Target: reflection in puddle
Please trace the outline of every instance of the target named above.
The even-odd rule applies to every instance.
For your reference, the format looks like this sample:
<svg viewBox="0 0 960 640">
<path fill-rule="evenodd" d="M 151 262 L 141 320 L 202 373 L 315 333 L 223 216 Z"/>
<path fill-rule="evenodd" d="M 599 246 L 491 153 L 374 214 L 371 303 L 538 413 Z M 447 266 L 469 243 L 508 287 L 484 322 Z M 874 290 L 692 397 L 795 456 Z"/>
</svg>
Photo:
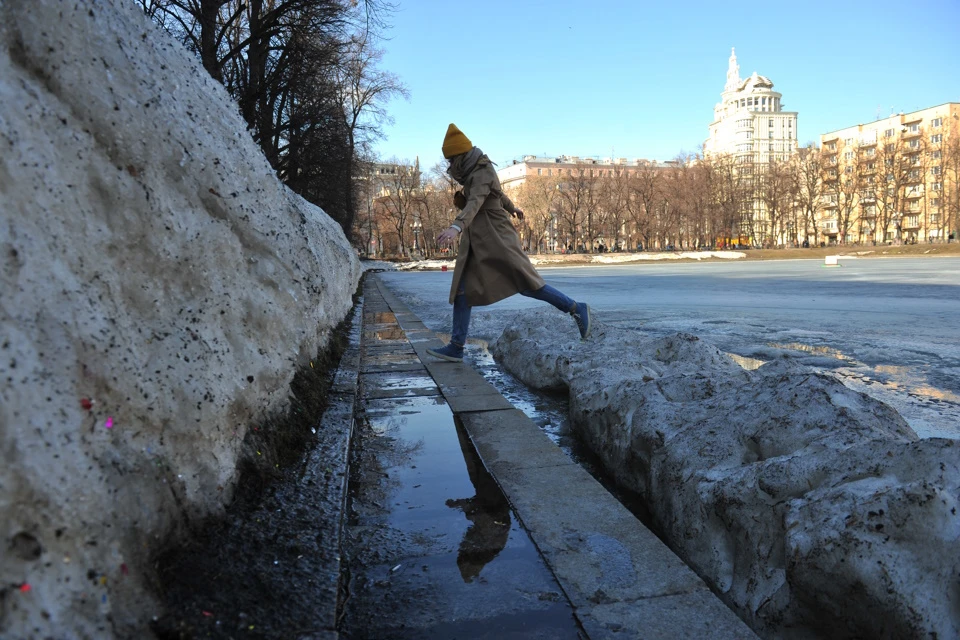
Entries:
<svg viewBox="0 0 960 640">
<path fill-rule="evenodd" d="M 365 318 L 364 324 L 377 323 L 396 323 L 396 318 L 394 313 L 390 312 L 376 312 Z"/>
<path fill-rule="evenodd" d="M 390 328 L 370 331 L 366 331 L 365 335 L 368 339 L 372 339 L 378 341 L 391 341 L 406 340 L 405 332 L 397 326 L 395 326 Z"/>
<path fill-rule="evenodd" d="M 459 546 L 457 564 L 464 582 L 472 582 L 480 573 L 484 566 L 498 556 L 505 546 L 510 532 L 510 507 L 499 487 L 480 461 L 459 418 L 455 418 L 457 435 L 470 480 L 474 488 L 474 496 L 469 498 L 448 499 L 445 504 L 449 507 L 461 510 L 466 518 L 472 523 L 467 529 Z"/>
<path fill-rule="evenodd" d="M 367 389 L 388 391 L 417 389 L 428 390 L 436 390 L 434 379 L 428 375 L 409 372 L 393 373 L 387 372 L 385 373 L 369 373 L 363 375 L 363 383 Z"/>
</svg>

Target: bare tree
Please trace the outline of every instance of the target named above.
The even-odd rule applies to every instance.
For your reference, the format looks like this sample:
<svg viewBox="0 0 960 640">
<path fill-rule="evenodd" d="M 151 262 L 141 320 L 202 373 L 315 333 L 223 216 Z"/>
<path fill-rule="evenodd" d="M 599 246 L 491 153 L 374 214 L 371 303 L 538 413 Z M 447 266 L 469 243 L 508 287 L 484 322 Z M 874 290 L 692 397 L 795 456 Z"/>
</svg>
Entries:
<svg viewBox="0 0 960 640">
<path fill-rule="evenodd" d="M 955 239 L 960 233 L 960 119 L 954 116 L 944 122 L 943 139 L 940 146 L 941 158 L 938 157 L 941 176 L 940 180 L 934 180 L 934 184 L 939 183 L 939 191 L 935 189 L 930 196 L 939 199 L 940 225 L 940 237 L 949 237 L 952 233 Z"/>
<path fill-rule="evenodd" d="M 630 195 L 630 183 L 628 173 L 622 165 L 614 165 L 609 169 L 605 169 L 605 174 L 600 179 L 600 206 L 605 213 L 604 217 L 607 230 L 604 235 L 612 239 L 613 248 L 615 249 L 621 246 L 621 238 L 625 231 L 627 221 L 629 217 L 628 202 Z"/>
<path fill-rule="evenodd" d="M 802 229 L 803 242 L 809 242 L 811 234 L 813 244 L 817 244 L 819 240 L 819 230 L 817 226 L 817 219 L 823 205 L 823 177 L 822 156 L 812 142 L 806 146 L 798 150 L 795 163 L 794 186 L 798 208 L 800 212 L 800 223 L 797 228 Z"/>
<path fill-rule="evenodd" d="M 559 183 L 556 177 L 539 175 L 526 178 L 515 195 L 515 203 L 524 210 L 524 221 L 528 234 L 530 250 L 541 252 L 546 251 L 552 234 L 555 230 L 559 192 Z"/>
<path fill-rule="evenodd" d="M 878 141 L 877 146 L 878 169 L 883 172 L 883 178 L 877 181 L 876 189 L 877 225 L 882 241 L 899 240 L 901 236 L 903 207 L 907 189 L 916 173 L 915 156 L 921 149 L 911 150 L 912 140 L 918 140 L 921 136 L 903 135 L 911 132 L 907 126 L 900 130 L 888 129 Z M 891 224 L 894 228 L 893 234 L 889 231 Z"/>
<path fill-rule="evenodd" d="M 409 161 L 400 162 L 394 158 L 387 162 L 397 168 L 394 172 L 385 176 L 383 182 L 383 191 L 377 200 L 376 204 L 381 214 L 389 223 L 396 238 L 399 255 L 407 255 L 411 237 L 415 229 L 419 230 L 421 222 L 418 216 L 421 204 L 421 176 Z"/>
<path fill-rule="evenodd" d="M 663 199 L 660 169 L 653 167 L 645 167 L 636 172 L 631 174 L 629 181 L 630 196 L 627 205 L 628 213 L 634 226 L 634 230 L 642 241 L 643 248 L 648 249 L 651 245 L 651 241 L 656 235 L 656 211 Z"/>
</svg>

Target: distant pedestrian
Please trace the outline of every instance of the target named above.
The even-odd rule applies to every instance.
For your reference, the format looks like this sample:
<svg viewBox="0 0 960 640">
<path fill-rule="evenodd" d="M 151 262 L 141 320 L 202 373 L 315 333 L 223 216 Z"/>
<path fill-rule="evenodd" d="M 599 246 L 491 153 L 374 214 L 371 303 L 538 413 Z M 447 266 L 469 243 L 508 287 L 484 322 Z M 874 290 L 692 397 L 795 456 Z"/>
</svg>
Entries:
<svg viewBox="0 0 960 640">
<path fill-rule="evenodd" d="M 451 225 L 438 236 L 438 244 L 450 244 L 459 236 L 459 249 L 448 301 L 454 306 L 451 340 L 445 347 L 426 350 L 430 355 L 447 361 L 462 362 L 472 307 L 489 305 L 518 293 L 547 302 L 574 318 L 582 340 L 587 340 L 591 331 L 591 312 L 587 303 L 577 302 L 544 282 L 522 249 L 518 235 L 510 219 L 511 214 L 523 220 L 523 212 L 503 193 L 493 163 L 451 122 L 446 133 L 442 147 L 444 157 L 449 161 L 448 174 L 463 186 L 463 207 Z"/>
</svg>

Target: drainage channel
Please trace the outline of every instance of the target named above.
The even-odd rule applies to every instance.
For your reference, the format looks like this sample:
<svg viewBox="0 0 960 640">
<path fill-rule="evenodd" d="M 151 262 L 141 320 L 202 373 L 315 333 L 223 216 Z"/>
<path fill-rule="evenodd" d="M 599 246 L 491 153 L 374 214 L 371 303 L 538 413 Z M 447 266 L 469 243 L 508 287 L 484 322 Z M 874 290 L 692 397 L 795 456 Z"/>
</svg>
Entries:
<svg viewBox="0 0 960 640">
<path fill-rule="evenodd" d="M 361 371 L 351 465 L 349 507 L 344 542 L 345 577 L 338 631 L 343 638 L 585 638 L 565 595 L 494 480 L 485 469 L 464 430 L 419 359 L 393 314 L 374 289 L 366 288 L 361 345 Z"/>
</svg>

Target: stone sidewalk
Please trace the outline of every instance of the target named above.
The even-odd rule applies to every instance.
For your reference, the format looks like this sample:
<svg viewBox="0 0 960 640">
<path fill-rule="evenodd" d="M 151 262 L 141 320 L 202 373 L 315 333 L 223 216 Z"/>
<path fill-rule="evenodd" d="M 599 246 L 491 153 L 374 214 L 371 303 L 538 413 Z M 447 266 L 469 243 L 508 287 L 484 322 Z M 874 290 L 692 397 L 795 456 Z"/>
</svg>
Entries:
<svg viewBox="0 0 960 640">
<path fill-rule="evenodd" d="M 709 590 L 705 583 L 589 474 L 567 456 L 543 431 L 467 364 L 440 361 L 426 354 L 426 349 L 443 344 L 373 273 L 366 275 L 363 305 L 391 311 L 378 319 L 395 319 L 397 329 L 389 341 L 370 347 L 349 350 L 336 380 L 330 418 L 344 420 L 351 394 L 357 394 L 357 379 L 389 372 L 416 377 L 425 369 L 435 385 L 430 393 L 440 395 L 460 428 L 465 431 L 485 469 L 492 476 L 557 584 L 575 617 L 578 636 L 592 638 L 756 638 L 755 634 Z M 455 637 L 487 637 L 484 629 L 459 626 Z M 388 391 L 367 391 L 360 401 L 398 394 Z M 413 386 L 399 395 L 427 394 Z M 529 637 L 550 636 L 546 629 L 536 633 Z M 364 321 L 374 317 L 365 311 Z"/>
</svg>

